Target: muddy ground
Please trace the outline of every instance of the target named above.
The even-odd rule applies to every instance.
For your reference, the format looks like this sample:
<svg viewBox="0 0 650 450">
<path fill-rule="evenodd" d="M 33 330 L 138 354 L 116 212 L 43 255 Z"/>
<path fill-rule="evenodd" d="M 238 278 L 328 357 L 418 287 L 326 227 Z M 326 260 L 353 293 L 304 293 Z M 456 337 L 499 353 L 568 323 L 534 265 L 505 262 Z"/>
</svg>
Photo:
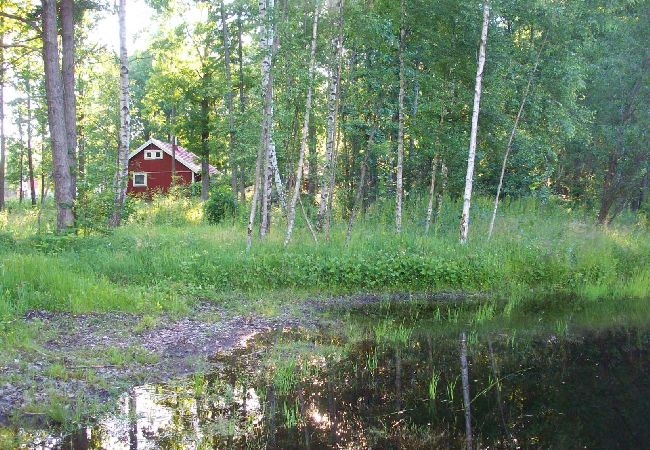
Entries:
<svg viewBox="0 0 650 450">
<path fill-rule="evenodd" d="M 68 314 L 45 311 L 29 311 L 22 320 L 36 330 L 36 335 L 26 350 L 0 362 L 0 424 L 38 424 L 49 420 L 56 411 L 56 403 L 76 403 L 82 398 L 88 408 L 99 407 L 133 385 L 151 382 L 159 382 L 209 369 L 209 357 L 240 346 L 257 333 L 284 327 L 309 326 L 314 322 L 282 314 L 271 319 L 254 315 L 242 316 L 231 316 L 221 308 L 209 302 L 201 302 L 188 315 L 176 318 L 168 316 L 152 317 L 123 313 Z"/>
<path fill-rule="evenodd" d="M 209 370 L 211 366 L 209 358 L 219 352 L 232 350 L 245 344 L 246 340 L 259 333 L 285 327 L 311 327 L 336 321 L 342 310 L 358 310 L 366 307 L 372 308 L 382 301 L 401 302 L 420 300 L 455 302 L 468 297 L 457 294 L 439 294 L 433 296 L 404 294 L 380 295 L 364 294 L 306 300 L 269 318 L 254 314 L 234 315 L 226 309 L 208 301 L 198 302 L 188 314 L 178 317 L 165 315 L 153 317 L 126 313 L 102 313 L 78 314 L 44 311 L 30 311 L 21 320 L 32 329 L 32 341 L 12 357 L 0 359 L 0 424 L 39 425 L 53 420 L 62 411 L 57 406 L 78 405 L 86 414 L 99 410 L 131 386 L 159 382 Z"/>
</svg>

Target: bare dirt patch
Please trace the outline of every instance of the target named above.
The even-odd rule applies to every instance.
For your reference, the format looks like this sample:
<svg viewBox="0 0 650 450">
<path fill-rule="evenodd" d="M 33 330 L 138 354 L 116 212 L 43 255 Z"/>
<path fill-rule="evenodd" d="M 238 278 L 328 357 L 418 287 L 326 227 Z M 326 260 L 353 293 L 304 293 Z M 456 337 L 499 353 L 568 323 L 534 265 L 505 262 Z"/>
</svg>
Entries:
<svg viewBox="0 0 650 450">
<path fill-rule="evenodd" d="M 0 364 L 0 423 L 44 422 L 52 418 L 48 407 L 54 398 L 63 403 L 74 403 L 80 399 L 100 406 L 132 385 L 159 382 L 210 369 L 209 358 L 218 352 L 235 349 L 257 333 L 279 328 L 303 325 L 307 322 L 286 315 L 270 318 L 255 316 L 230 316 L 221 308 L 208 301 L 196 305 L 189 315 L 176 318 L 165 315 L 154 317 L 123 313 L 70 314 L 45 311 L 29 311 L 22 320 L 38 330 L 36 341 L 29 349 Z"/>
</svg>

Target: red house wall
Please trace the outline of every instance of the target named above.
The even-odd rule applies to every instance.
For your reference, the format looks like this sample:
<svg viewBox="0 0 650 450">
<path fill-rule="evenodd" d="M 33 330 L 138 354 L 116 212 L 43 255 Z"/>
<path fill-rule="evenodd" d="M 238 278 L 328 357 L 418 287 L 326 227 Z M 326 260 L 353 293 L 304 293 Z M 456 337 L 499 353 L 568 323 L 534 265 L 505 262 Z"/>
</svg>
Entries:
<svg viewBox="0 0 650 450">
<path fill-rule="evenodd" d="M 167 192 L 172 183 L 172 157 L 163 151 L 163 159 L 144 159 L 145 150 L 160 150 L 156 145 L 151 144 L 130 159 L 128 164 L 129 174 L 127 193 L 134 194 L 150 193 L 153 191 L 158 191 Z M 183 164 L 177 160 L 176 163 L 176 174 L 179 183 L 192 183 L 192 171 Z M 133 187 L 133 172 L 143 172 L 147 173 L 147 187 Z"/>
</svg>

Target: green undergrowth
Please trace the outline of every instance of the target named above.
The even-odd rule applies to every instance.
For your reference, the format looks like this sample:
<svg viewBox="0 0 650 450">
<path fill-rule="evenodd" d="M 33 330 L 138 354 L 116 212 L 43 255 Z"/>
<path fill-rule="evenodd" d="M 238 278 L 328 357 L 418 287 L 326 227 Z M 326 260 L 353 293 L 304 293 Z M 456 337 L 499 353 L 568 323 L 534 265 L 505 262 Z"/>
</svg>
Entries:
<svg viewBox="0 0 650 450">
<path fill-rule="evenodd" d="M 263 242 L 255 238 L 251 252 L 245 251 L 245 230 L 241 217 L 213 227 L 203 223 L 191 201 L 180 204 L 162 200 L 135 210 L 130 223 L 108 234 L 71 235 L 61 236 L 45 233 L 18 233 L 11 222 L 27 228 L 23 214 L 8 215 L 0 235 L 0 317 L 14 317 L 32 308 L 77 312 L 120 310 L 154 314 L 162 311 L 183 312 L 197 299 L 213 299 L 229 307 L 275 313 L 285 300 L 362 292 L 447 292 L 480 293 L 508 300 L 513 309 L 521 299 L 543 294 L 547 298 L 554 296 L 594 302 L 650 298 L 650 237 L 646 229 L 628 219 L 606 229 L 596 225 L 584 211 L 574 211 L 556 202 L 543 204 L 532 199 L 504 202 L 493 240 L 485 238 L 490 206 L 488 198 L 475 200 L 468 245 L 458 244 L 456 211 L 459 206 L 448 201 L 443 214 L 427 235 L 424 231 L 419 200 L 407 204 L 403 232 L 398 236 L 393 229 L 391 205 L 373 205 L 357 223 L 349 243 L 345 241 L 346 223 L 342 217 L 335 218 L 330 242 L 322 234 L 317 244 L 300 222 L 293 240 L 286 249 L 283 244 L 285 225 L 281 213 L 277 210 L 270 234 Z M 145 208 L 155 209 L 154 222 L 148 222 Z"/>
</svg>

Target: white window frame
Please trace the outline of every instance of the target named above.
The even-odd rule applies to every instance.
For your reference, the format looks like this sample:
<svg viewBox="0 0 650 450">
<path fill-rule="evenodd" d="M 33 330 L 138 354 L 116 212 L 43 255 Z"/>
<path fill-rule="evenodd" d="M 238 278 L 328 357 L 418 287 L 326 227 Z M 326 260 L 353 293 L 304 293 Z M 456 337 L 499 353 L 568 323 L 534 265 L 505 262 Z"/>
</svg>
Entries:
<svg viewBox="0 0 650 450">
<path fill-rule="evenodd" d="M 148 178 L 146 172 L 134 172 L 133 175 L 132 181 L 133 187 L 147 187 Z M 137 176 L 141 174 L 144 178 L 144 182 L 145 183 L 141 184 L 136 183 L 136 176 Z"/>
<path fill-rule="evenodd" d="M 161 150 L 152 149 L 148 150 L 144 150 L 144 159 L 147 160 L 152 160 L 163 159 L 163 151 Z"/>
</svg>

